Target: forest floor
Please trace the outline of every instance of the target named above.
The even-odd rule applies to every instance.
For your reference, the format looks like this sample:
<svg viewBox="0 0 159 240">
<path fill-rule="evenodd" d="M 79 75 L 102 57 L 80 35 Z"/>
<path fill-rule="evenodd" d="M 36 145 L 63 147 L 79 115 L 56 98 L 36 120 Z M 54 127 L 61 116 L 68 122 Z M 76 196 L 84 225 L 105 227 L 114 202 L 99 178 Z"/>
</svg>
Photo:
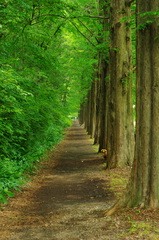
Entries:
<svg viewBox="0 0 159 240">
<path fill-rule="evenodd" d="M 56 150 L 50 151 L 48 159 L 42 165 L 37 174 L 33 176 L 26 186 L 22 188 L 22 191 L 16 194 L 14 198 L 10 199 L 7 205 L 1 205 L 0 218 L 0 239 L 3 240 L 94 240 L 114 240 L 127 239 L 154 240 L 159 239 L 159 211 L 157 210 L 124 209 L 108 217 L 103 214 L 117 199 L 121 197 L 125 188 L 130 172 L 130 168 L 109 170 L 105 170 L 102 155 L 97 153 L 97 149 L 93 146 L 92 141 L 81 126 L 75 121 L 70 129 L 68 129 L 64 139 L 56 148 Z"/>
</svg>

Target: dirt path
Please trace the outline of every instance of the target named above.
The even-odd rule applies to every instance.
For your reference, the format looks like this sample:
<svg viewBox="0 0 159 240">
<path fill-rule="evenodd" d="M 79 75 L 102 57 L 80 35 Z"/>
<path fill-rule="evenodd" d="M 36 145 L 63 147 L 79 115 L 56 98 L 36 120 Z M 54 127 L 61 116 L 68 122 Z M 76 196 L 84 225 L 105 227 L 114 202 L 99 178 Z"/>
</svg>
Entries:
<svg viewBox="0 0 159 240">
<path fill-rule="evenodd" d="M 5 207 L 1 213 L 0 239 L 4 240 L 8 239 L 13 240 L 87 240 L 118 239 L 118 230 L 112 231 L 113 227 L 108 224 L 108 219 L 102 216 L 103 211 L 114 201 L 114 194 L 109 190 L 109 185 L 103 165 L 103 161 L 101 155 L 96 153 L 92 146 L 92 142 L 86 134 L 83 128 L 75 121 L 72 127 L 69 129 L 65 138 L 59 145 L 55 153 L 51 156 L 49 161 L 45 165 L 44 169 L 42 169 L 34 180 L 27 185 L 22 192 L 17 195 L 16 198 L 10 200 L 9 204 Z"/>
</svg>

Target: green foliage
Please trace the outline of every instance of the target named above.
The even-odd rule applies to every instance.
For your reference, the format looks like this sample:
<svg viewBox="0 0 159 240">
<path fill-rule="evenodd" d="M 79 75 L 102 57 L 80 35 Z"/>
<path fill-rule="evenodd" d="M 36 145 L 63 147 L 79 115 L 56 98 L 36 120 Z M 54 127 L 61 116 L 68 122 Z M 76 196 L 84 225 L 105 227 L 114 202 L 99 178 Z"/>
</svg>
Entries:
<svg viewBox="0 0 159 240">
<path fill-rule="evenodd" d="M 64 82 L 58 80 L 59 74 L 56 74 L 59 70 L 58 62 L 56 54 L 56 39 L 51 42 L 51 32 L 53 27 L 48 31 L 50 20 L 43 24 L 36 25 L 38 11 L 38 7 L 33 9 L 32 1 L 8 1 L 1 6 L 1 57 L 0 62 L 1 66 L 0 73 L 0 135 L 1 139 L 0 154 L 0 201 L 7 202 L 7 197 L 13 197 L 12 189 L 17 190 L 19 185 L 23 183 L 23 176 L 26 171 L 33 172 L 35 167 L 35 164 L 47 149 L 56 144 L 63 137 L 63 129 L 70 124 L 67 116 L 67 112 L 62 103 L 60 89 Z M 36 1 L 37 4 L 41 4 L 42 14 L 49 12 L 49 9 L 44 7 L 43 3 Z M 29 18 L 34 11 L 34 20 Z"/>
<path fill-rule="evenodd" d="M 35 171 L 36 164 L 47 149 L 58 143 L 63 138 L 63 130 L 71 124 L 69 116 L 78 111 L 81 99 L 87 94 L 94 72 L 94 66 L 98 63 L 95 57 L 98 51 L 103 51 L 105 47 L 99 44 L 96 34 L 96 28 L 100 29 L 99 23 L 87 17 L 76 19 L 76 15 L 88 15 L 90 10 L 93 14 L 97 14 L 97 6 L 88 5 L 88 0 L 81 3 L 73 1 L 59 1 L 53 2 L 49 0 L 5 0 L 0 7 L 0 42 L 1 40 L 0 49 L 1 53 L 0 60 L 0 134 L 1 141 L 0 152 L 0 201 L 7 203 L 7 198 L 15 196 L 11 190 L 18 190 L 19 186 L 23 184 L 25 180 L 25 173 Z"/>
<path fill-rule="evenodd" d="M 21 177 L 25 171 L 33 171 L 35 162 L 39 159 L 46 150 L 57 143 L 62 137 L 63 129 L 68 126 L 69 122 L 66 114 L 61 103 L 58 98 L 58 92 L 45 83 L 38 84 L 22 77 L 10 67 L 3 67 L 0 72 L 0 101 L 1 105 L 0 114 L 0 135 L 1 139 L 0 154 L 0 179 L 1 187 L 0 201 L 6 202 L 6 195 L 11 196 L 12 195 L 9 189 L 17 189 L 17 186 L 22 183 Z"/>
<path fill-rule="evenodd" d="M 24 184 L 24 178 L 21 177 L 24 171 L 24 169 L 21 165 L 21 162 L 11 161 L 12 160 L 5 158 L 7 159 L 0 160 L 0 202 L 1 202 L 7 203 L 7 197 L 14 197 L 14 193 L 8 189 L 17 190 L 15 191 L 19 190 L 19 186 L 23 184 Z"/>
<path fill-rule="evenodd" d="M 154 22 L 158 22 L 159 11 L 147 11 L 149 12 L 140 13 L 136 16 L 140 19 L 138 24 L 137 29 L 141 30 L 145 30 L 148 26 Z"/>
</svg>

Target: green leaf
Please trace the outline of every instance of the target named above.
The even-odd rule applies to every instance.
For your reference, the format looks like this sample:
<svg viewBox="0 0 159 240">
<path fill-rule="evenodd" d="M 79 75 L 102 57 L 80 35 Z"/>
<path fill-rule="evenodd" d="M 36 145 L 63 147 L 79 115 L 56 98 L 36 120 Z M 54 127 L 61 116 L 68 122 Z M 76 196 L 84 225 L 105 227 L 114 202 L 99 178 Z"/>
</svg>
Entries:
<svg viewBox="0 0 159 240">
<path fill-rule="evenodd" d="M 14 193 L 10 191 L 8 191 L 5 193 L 9 196 L 7 197 L 14 197 Z"/>
<path fill-rule="evenodd" d="M 4 202 L 2 203 L 7 204 L 8 200 L 7 199 L 4 195 L 0 194 L 0 202 Z"/>
</svg>

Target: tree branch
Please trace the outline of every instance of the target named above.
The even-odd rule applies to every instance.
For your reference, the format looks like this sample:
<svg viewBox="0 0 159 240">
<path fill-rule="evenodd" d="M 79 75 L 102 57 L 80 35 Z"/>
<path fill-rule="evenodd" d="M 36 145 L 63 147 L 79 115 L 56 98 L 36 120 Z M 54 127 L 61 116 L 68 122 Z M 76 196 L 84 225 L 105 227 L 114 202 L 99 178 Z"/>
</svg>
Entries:
<svg viewBox="0 0 159 240">
<path fill-rule="evenodd" d="M 70 20 L 69 19 L 70 22 L 82 36 L 94 47 L 96 47 L 90 40 L 90 39 L 83 34 L 78 28 L 77 25 Z"/>
<path fill-rule="evenodd" d="M 89 31 L 92 35 L 93 37 L 94 34 L 83 22 L 79 19 L 77 20 Z M 98 39 L 95 37 L 95 38 L 98 44 L 99 43 L 100 43 Z"/>
<path fill-rule="evenodd" d="M 57 28 L 55 32 L 54 33 L 54 37 L 60 29 L 61 27 L 64 23 L 63 21 Z"/>
<path fill-rule="evenodd" d="M 78 16 L 68 17 L 60 15 L 52 14 L 42 14 L 44 15 L 39 15 L 39 16 L 34 18 L 35 21 L 37 18 L 49 16 L 57 17 L 62 18 L 67 20 L 77 18 L 94 18 L 105 19 L 109 19 L 109 17 L 101 16 L 90 16 L 92 15 Z"/>
<path fill-rule="evenodd" d="M 69 17 L 72 18 L 92 18 L 105 19 L 109 19 L 109 17 L 101 16 L 94 16 L 90 15 L 86 15 L 84 16 L 79 16 Z"/>
</svg>

